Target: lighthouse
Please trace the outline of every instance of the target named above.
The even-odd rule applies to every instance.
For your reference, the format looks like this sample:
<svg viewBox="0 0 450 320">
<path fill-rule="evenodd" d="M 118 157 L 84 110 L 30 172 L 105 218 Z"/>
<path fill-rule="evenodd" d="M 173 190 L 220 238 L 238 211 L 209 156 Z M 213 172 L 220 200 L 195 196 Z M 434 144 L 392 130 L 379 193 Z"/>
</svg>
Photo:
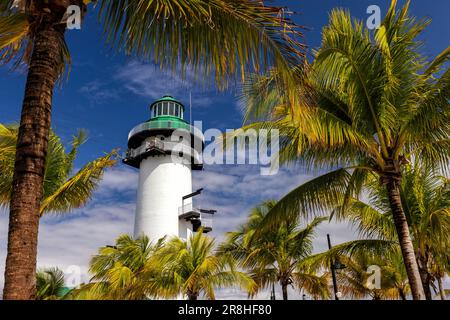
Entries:
<svg viewBox="0 0 450 320">
<path fill-rule="evenodd" d="M 165 96 L 150 104 L 150 119 L 132 129 L 128 136 L 128 150 L 123 160 L 125 164 L 139 169 L 139 176 L 135 217 L 134 236 L 147 235 L 153 242 L 165 236 L 178 236 L 186 240 L 191 233 L 201 230 L 208 232 L 212 230 L 212 215 L 216 211 L 201 209 L 195 205 L 194 197 L 200 194 L 202 189 L 192 192 L 192 170 L 203 170 L 202 155 L 204 144 L 204 137 L 201 131 L 184 120 L 185 106 L 179 101 L 170 96 Z"/>
</svg>

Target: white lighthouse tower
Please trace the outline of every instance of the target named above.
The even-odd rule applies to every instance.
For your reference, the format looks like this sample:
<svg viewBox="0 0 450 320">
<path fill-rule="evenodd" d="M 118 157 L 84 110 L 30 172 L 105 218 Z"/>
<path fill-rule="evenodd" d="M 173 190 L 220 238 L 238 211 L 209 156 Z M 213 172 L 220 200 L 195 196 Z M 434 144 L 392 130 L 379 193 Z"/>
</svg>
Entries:
<svg viewBox="0 0 450 320">
<path fill-rule="evenodd" d="M 202 210 L 193 205 L 193 196 L 198 194 L 202 191 L 192 192 L 192 170 L 202 170 L 203 166 L 201 154 L 204 146 L 204 137 L 200 130 L 186 122 L 183 118 L 185 108 L 183 104 L 170 96 L 165 96 L 150 105 L 151 118 L 147 121 L 132 129 L 128 137 L 128 150 L 123 163 L 139 169 L 139 182 L 138 186 L 134 233 L 135 237 L 146 234 L 153 242 L 165 236 L 177 236 L 186 239 L 190 233 L 195 232 L 201 227 L 204 233 L 212 230 L 211 210 Z"/>
</svg>

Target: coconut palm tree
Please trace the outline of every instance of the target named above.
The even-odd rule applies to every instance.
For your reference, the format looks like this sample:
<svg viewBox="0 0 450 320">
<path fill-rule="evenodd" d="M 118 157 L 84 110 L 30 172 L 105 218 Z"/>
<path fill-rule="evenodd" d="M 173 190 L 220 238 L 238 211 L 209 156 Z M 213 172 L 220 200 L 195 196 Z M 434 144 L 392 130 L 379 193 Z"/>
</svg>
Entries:
<svg viewBox="0 0 450 320">
<path fill-rule="evenodd" d="M 349 222 L 357 229 L 362 239 L 351 241 L 335 246 L 328 252 L 309 257 L 304 264 L 314 268 L 329 268 L 329 263 L 337 258 L 343 259 L 342 254 L 352 260 L 356 254 L 359 260 L 350 262 L 358 266 L 351 272 L 357 272 L 350 276 L 354 280 L 354 274 L 366 277 L 365 269 L 369 264 L 361 263 L 369 260 L 383 269 L 383 273 L 396 286 L 399 297 L 405 297 L 407 287 L 403 284 L 401 269 L 398 265 L 400 254 L 395 226 L 385 187 L 379 185 L 377 178 L 374 174 L 371 180 L 366 181 L 363 191 L 365 200 L 353 198 L 347 199 L 348 203 L 336 207 L 332 214 L 332 219 Z M 427 299 L 432 299 L 431 288 L 434 280 L 442 279 L 449 270 L 448 235 L 450 224 L 448 213 L 449 207 L 448 180 L 431 168 L 427 168 L 417 161 L 405 167 L 404 177 L 401 182 L 400 188 L 402 196 L 402 202 L 408 222 L 423 284 Z M 376 292 L 367 291 L 363 282 L 359 282 L 359 290 L 355 295 L 356 281 L 351 289 L 354 297 L 362 297 L 368 294 L 376 296 Z M 309 194 L 309 185 L 323 178 L 319 177 L 297 188 L 297 194 L 301 200 Z M 389 287 L 389 281 L 384 281 L 384 290 Z M 384 297 L 395 296 L 382 293 Z M 289 195 L 279 201 L 286 201 Z M 444 290 L 440 290 L 441 297 Z M 303 189 L 303 193 L 298 192 Z"/>
<path fill-rule="evenodd" d="M 187 67 L 205 75 L 204 79 L 215 78 L 216 82 L 223 87 L 238 73 L 244 75 L 249 71 L 274 65 L 288 73 L 289 65 L 299 63 L 299 50 L 303 49 L 296 42 L 297 27 L 284 17 L 283 9 L 267 6 L 258 0 L 209 1 L 187 0 L 180 1 L 168 0 L 102 0 L 98 1 L 84 0 L 2 0 L 0 4 L 0 63 L 18 65 L 26 64 L 28 68 L 17 146 L 10 211 L 10 225 L 8 237 L 8 251 L 5 270 L 4 299 L 31 299 L 35 297 L 35 279 L 38 225 L 51 123 L 52 97 L 55 84 L 70 62 L 70 53 L 65 41 L 66 22 L 70 5 L 79 6 L 82 17 L 92 2 L 97 3 L 100 20 L 108 43 L 119 50 L 144 58 L 153 58 L 162 68 L 181 66 L 183 74 Z"/>
<path fill-rule="evenodd" d="M 399 299 L 406 300 L 406 296 L 409 292 L 409 288 L 405 269 L 400 250 L 396 250 L 382 257 L 368 255 L 362 252 L 349 256 L 340 256 L 340 260 L 346 267 L 337 273 L 337 283 L 339 283 L 339 289 L 343 294 L 352 298 L 361 299 L 370 296 L 373 300 L 390 299 Z M 371 277 L 377 276 L 381 277 L 377 280 L 371 281 Z M 374 266 L 378 269 L 369 269 Z M 375 274 L 376 270 L 380 272 Z"/>
<path fill-rule="evenodd" d="M 431 287 L 434 281 L 450 271 L 450 256 L 448 251 L 449 241 L 448 235 L 450 231 L 450 198 L 449 179 L 442 176 L 432 168 L 425 167 L 417 161 L 406 167 L 400 186 L 402 206 L 406 215 L 424 289 L 425 294 L 427 299 L 432 299 Z M 356 199 L 351 199 L 346 206 L 335 211 L 337 220 L 348 220 L 356 226 L 362 236 L 395 241 L 396 237 L 396 231 L 387 195 L 386 190 L 379 185 L 375 179 L 366 186 L 368 201 L 364 202 Z"/>
<path fill-rule="evenodd" d="M 204 236 L 199 231 L 187 241 L 175 237 L 167 241 L 164 237 L 154 244 L 150 242 L 148 237 L 144 236 L 134 239 L 127 235 L 120 236 L 116 241 L 116 245 L 102 247 L 97 255 L 92 258 L 90 264 L 90 271 L 93 275 L 90 283 L 83 285 L 72 294 L 75 299 L 103 299 L 138 300 L 153 298 L 178 298 L 183 295 L 195 301 L 202 292 L 208 299 L 215 299 L 214 289 L 224 287 L 238 285 L 249 291 L 253 290 L 254 282 L 246 275 L 234 269 L 232 260 L 214 255 L 214 240 Z"/>
<path fill-rule="evenodd" d="M 42 196 L 39 203 L 38 218 L 50 213 L 57 214 L 64 214 L 81 207 L 86 204 L 97 187 L 105 170 L 115 164 L 115 151 L 88 163 L 79 170 L 75 171 L 73 167 L 78 152 L 78 148 L 84 143 L 86 136 L 84 132 L 80 131 L 73 139 L 71 143 L 71 149 L 67 153 L 60 138 L 52 130 L 49 135 L 48 148 L 48 152 L 46 156 L 46 162 L 43 181 L 44 180 Z M 6 207 L 10 204 L 10 200 L 13 193 L 14 161 L 19 129 L 17 125 L 4 125 L 0 124 L 0 206 Z M 20 259 L 25 266 L 37 257 L 23 256 Z M 24 247 L 27 242 L 15 244 L 11 242 L 9 244 L 9 250 L 18 250 L 16 246 Z M 37 283 L 34 281 L 31 282 L 33 286 Z M 21 269 L 15 270 L 20 273 Z"/>
<path fill-rule="evenodd" d="M 312 253 L 312 242 L 315 230 L 319 223 L 327 219 L 326 217 L 315 219 L 304 228 L 301 228 L 297 220 L 284 221 L 277 224 L 268 229 L 263 229 L 263 221 L 267 213 L 276 205 L 276 201 L 271 200 L 264 202 L 253 209 L 246 223 L 238 231 L 228 233 L 226 242 L 221 245 L 220 250 L 224 255 L 230 255 L 241 262 L 241 266 L 247 270 L 258 285 L 258 291 L 268 287 L 275 283 L 279 283 L 282 289 L 283 300 L 288 300 L 288 287 L 292 285 L 304 290 L 309 294 L 315 297 L 325 298 L 329 297 L 328 278 L 326 274 L 319 276 L 305 269 L 299 268 L 299 264 Z"/>
<path fill-rule="evenodd" d="M 49 150 L 47 155 L 46 164 L 44 175 L 43 196 L 40 204 L 39 213 L 39 217 L 49 213 L 60 214 L 64 214 L 81 207 L 86 204 L 97 187 L 106 169 L 114 165 L 116 161 L 114 159 L 115 151 L 88 163 L 79 170 L 74 172 L 74 162 L 78 153 L 78 149 L 86 140 L 86 135 L 84 131 L 79 131 L 77 135 L 73 137 L 71 144 L 71 150 L 66 151 L 60 137 L 51 131 L 49 137 Z M 4 125 L 0 124 L 0 206 L 8 206 L 13 190 L 12 186 L 14 170 L 14 160 L 19 129 L 17 125 Z"/>
<path fill-rule="evenodd" d="M 160 297 L 169 298 L 184 296 L 191 300 L 197 300 L 200 295 L 204 295 L 208 299 L 215 300 L 215 290 L 219 288 L 237 286 L 251 294 L 255 291 L 256 285 L 252 278 L 246 274 L 236 269 L 234 260 L 231 256 L 218 255 L 215 251 L 215 241 L 211 238 L 204 236 L 200 231 L 188 237 L 187 241 L 176 237 L 169 240 L 149 261 L 146 268 L 149 272 L 158 274 L 155 281 L 147 283 L 151 291 L 156 291 Z"/>
<path fill-rule="evenodd" d="M 65 280 L 63 271 L 57 268 L 48 268 L 37 272 L 36 279 L 37 294 L 36 297 L 37 300 L 57 300 L 64 299 L 65 296 L 70 295 L 70 291 L 65 285 Z"/>
<path fill-rule="evenodd" d="M 146 264 L 150 258 L 164 244 L 164 238 L 154 244 L 151 243 L 148 237 L 144 236 L 134 239 L 128 235 L 122 235 L 116 241 L 115 246 L 106 246 L 99 249 L 98 254 L 91 259 L 89 271 L 93 276 L 90 283 L 86 284 L 75 290 L 72 295 L 73 299 L 86 300 L 98 299 L 103 300 L 140 300 L 158 296 L 157 292 L 149 290 L 148 282 L 153 281 L 158 275 L 145 269 Z"/>
<path fill-rule="evenodd" d="M 323 38 L 307 76 L 292 87 L 284 85 L 274 69 L 264 77 L 251 77 L 244 87 L 247 110 L 248 127 L 279 129 L 281 146 L 280 159 L 285 162 L 294 161 L 303 165 L 332 171 L 294 190 L 275 206 L 267 216 L 267 220 L 287 220 L 301 213 L 306 214 L 332 209 L 342 200 L 342 194 L 347 199 L 357 195 L 367 179 L 374 174 L 385 189 L 414 299 L 425 299 L 424 292 L 406 215 L 401 200 L 400 187 L 405 165 L 415 157 L 431 166 L 448 167 L 450 155 L 450 110 L 449 106 L 450 84 L 450 69 L 444 67 L 450 56 L 450 46 L 429 63 L 418 51 L 420 44 L 417 38 L 430 21 L 418 21 L 408 15 L 409 1 L 398 11 L 394 0 L 380 26 L 376 31 L 365 30 L 363 22 L 353 19 L 348 11 L 338 9 L 331 11 L 329 24 L 322 30 Z"/>
</svg>

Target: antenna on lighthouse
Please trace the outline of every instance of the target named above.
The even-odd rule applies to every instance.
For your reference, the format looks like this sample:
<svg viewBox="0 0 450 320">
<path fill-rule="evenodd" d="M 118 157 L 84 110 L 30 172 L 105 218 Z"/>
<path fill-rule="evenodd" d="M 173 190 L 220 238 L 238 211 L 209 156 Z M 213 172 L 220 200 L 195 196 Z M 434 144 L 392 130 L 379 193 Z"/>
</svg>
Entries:
<svg viewBox="0 0 450 320">
<path fill-rule="evenodd" d="M 189 96 L 190 112 L 190 125 L 192 125 L 192 93 L 190 90 Z"/>
</svg>

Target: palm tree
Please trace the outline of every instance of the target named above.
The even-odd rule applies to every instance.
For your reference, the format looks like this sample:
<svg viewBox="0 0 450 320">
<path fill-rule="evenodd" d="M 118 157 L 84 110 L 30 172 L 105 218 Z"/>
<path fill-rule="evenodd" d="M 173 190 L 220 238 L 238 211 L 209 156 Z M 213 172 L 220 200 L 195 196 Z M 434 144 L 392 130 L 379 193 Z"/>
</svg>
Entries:
<svg viewBox="0 0 450 320">
<path fill-rule="evenodd" d="M 389 280 L 394 280 L 399 296 L 404 298 L 406 293 L 406 287 L 401 280 L 402 269 L 398 264 L 401 258 L 397 239 L 396 230 L 388 200 L 386 189 L 380 185 L 374 174 L 371 180 L 367 180 L 363 190 L 365 201 L 354 198 L 347 199 L 348 203 L 336 207 L 332 213 L 333 220 L 350 222 L 358 231 L 361 239 L 351 241 L 335 246 L 327 252 L 309 257 L 305 263 L 314 269 L 322 267 L 329 268 L 329 262 L 337 258 L 342 260 L 342 254 L 352 260 L 357 255 L 356 266 L 365 266 L 365 268 L 354 267 L 355 272 L 365 277 L 365 271 L 368 264 L 363 265 L 362 261 L 369 261 L 382 267 L 384 275 L 389 275 Z M 437 281 L 445 276 L 449 269 L 448 236 L 450 225 L 448 214 L 449 207 L 448 180 L 431 168 L 427 168 L 416 160 L 413 164 L 406 166 L 400 186 L 402 197 L 402 202 L 408 222 L 423 284 L 427 299 L 431 299 L 431 288 L 433 278 Z M 315 185 L 316 189 L 326 180 L 320 177 L 297 188 L 296 193 L 301 200 L 310 195 L 310 186 Z M 366 291 L 363 281 L 358 283 L 360 289 L 354 297 L 361 297 L 367 294 L 376 295 L 376 292 Z M 288 201 L 289 195 L 279 201 Z M 355 281 L 351 292 L 357 287 Z M 352 274 L 351 279 L 358 278 Z M 319 188 L 326 189 L 326 185 Z M 442 297 L 443 290 L 439 290 Z"/>
<path fill-rule="evenodd" d="M 323 39 L 307 77 L 292 87 L 282 84 L 275 68 L 265 77 L 251 77 L 244 87 L 247 110 L 247 119 L 253 123 L 246 127 L 279 129 L 281 137 L 280 160 L 285 161 L 296 161 L 308 167 L 334 170 L 294 190 L 275 206 L 267 216 L 268 220 L 285 220 L 301 213 L 306 214 L 331 209 L 342 200 L 342 194 L 347 199 L 357 195 L 367 179 L 373 175 L 377 176 L 381 185 L 385 188 L 414 299 L 424 299 L 425 296 L 407 221 L 401 199 L 400 187 L 405 165 L 415 157 L 431 166 L 448 167 L 450 152 L 450 110 L 449 106 L 450 84 L 450 69 L 443 66 L 450 56 L 450 46 L 431 62 L 427 62 L 418 50 L 420 43 L 416 39 L 430 21 L 417 21 L 408 15 L 409 1 L 398 11 L 394 0 L 380 26 L 375 32 L 364 29 L 364 23 L 351 18 L 350 13 L 339 8 L 331 12 L 329 25 L 323 29 Z"/>
<path fill-rule="evenodd" d="M 39 213 L 39 217 L 49 213 L 64 214 L 81 207 L 86 204 L 97 187 L 106 169 L 114 165 L 116 161 L 113 159 L 115 155 L 115 151 L 90 162 L 76 172 L 73 172 L 74 162 L 78 153 L 78 149 L 86 140 L 86 135 L 83 131 L 79 131 L 77 135 L 73 137 L 71 144 L 71 150 L 67 153 L 60 138 L 51 130 L 49 137 L 49 145 L 44 175 L 43 196 L 40 204 Z M 6 206 L 9 204 L 13 188 L 12 185 L 14 170 L 14 161 L 16 145 L 19 130 L 17 125 L 4 125 L 0 124 L 0 206 Z"/>
<path fill-rule="evenodd" d="M 90 162 L 79 170 L 74 172 L 73 167 L 80 145 L 84 143 L 86 136 L 82 130 L 72 139 L 71 148 L 67 153 L 61 140 L 52 130 L 49 135 L 48 148 L 46 159 L 42 197 L 39 203 L 38 218 L 49 213 L 61 214 L 69 212 L 86 204 L 97 187 L 105 170 L 115 164 L 114 156 L 115 151 Z M 14 160 L 19 129 L 17 125 L 0 125 L 0 206 L 7 207 L 10 203 L 10 199 L 13 193 Z M 25 268 L 31 261 L 34 265 L 36 256 L 21 256 L 20 260 Z M 9 242 L 9 251 L 21 250 L 27 243 L 19 243 Z M 30 284 L 33 288 L 37 282 L 30 280 Z M 20 268 L 9 272 L 21 272 Z"/>
<path fill-rule="evenodd" d="M 90 272 L 93 276 L 90 283 L 83 285 L 73 292 L 74 299 L 85 300 L 97 299 L 106 300 L 140 300 L 158 296 L 156 291 L 149 291 L 148 283 L 154 280 L 158 275 L 145 269 L 147 263 L 150 258 L 164 244 L 164 238 L 154 244 L 151 243 L 148 237 L 144 236 L 134 239 L 128 235 L 122 235 L 116 241 L 115 246 L 107 246 L 100 248 L 98 254 L 93 257 L 90 262 Z"/>
<path fill-rule="evenodd" d="M 248 276 L 234 269 L 232 260 L 214 255 L 214 241 L 210 238 L 203 236 L 201 232 L 198 232 L 187 241 L 177 238 L 173 238 L 166 242 L 165 237 L 153 244 L 148 237 L 144 236 L 134 239 L 127 235 L 123 235 L 118 238 L 115 246 L 107 246 L 100 248 L 99 253 L 92 258 L 90 264 L 90 271 L 93 275 L 90 283 L 83 285 L 73 293 L 74 299 L 100 299 L 139 300 L 153 298 L 176 298 L 182 295 L 186 296 L 191 300 L 196 300 L 202 292 L 209 299 L 215 299 L 214 289 L 234 285 L 239 285 L 249 291 L 253 289 L 254 283 Z"/>
<path fill-rule="evenodd" d="M 37 300 L 59 300 L 70 294 L 70 290 L 65 287 L 65 282 L 64 273 L 60 269 L 56 268 L 49 268 L 37 272 L 36 279 L 37 294 L 36 297 Z"/>
<path fill-rule="evenodd" d="M 251 70 L 258 70 L 269 65 L 275 65 L 287 75 L 289 66 L 300 63 L 298 58 L 302 48 L 295 40 L 298 34 L 298 28 L 283 16 L 283 9 L 264 5 L 258 0 L 209 1 L 187 0 L 180 1 L 166 0 L 102 0 L 98 1 L 84 0 L 2 0 L 0 4 L 0 62 L 17 66 L 25 63 L 28 67 L 28 74 L 25 88 L 16 154 L 10 212 L 10 224 L 8 238 L 8 252 L 6 261 L 4 299 L 31 299 L 35 297 L 35 279 L 38 225 L 51 123 L 52 97 L 55 84 L 70 62 L 70 53 L 65 41 L 65 32 L 68 6 L 77 5 L 84 14 L 91 2 L 98 3 L 100 20 L 108 43 L 115 48 L 143 58 L 151 57 L 164 68 L 181 65 L 182 73 L 188 68 L 205 75 L 205 79 L 211 78 L 212 73 L 217 83 L 223 87 L 238 73 L 244 75 Z"/>
<path fill-rule="evenodd" d="M 268 229 L 263 229 L 263 222 L 268 212 L 277 204 L 272 200 L 264 202 L 253 209 L 246 224 L 240 227 L 239 231 L 228 233 L 227 241 L 221 245 L 220 251 L 226 255 L 230 255 L 241 262 L 242 267 L 248 270 L 258 285 L 258 291 L 268 287 L 275 283 L 279 283 L 282 289 L 283 299 L 288 301 L 288 286 L 294 285 L 315 297 L 327 298 L 329 295 L 327 275 L 318 276 L 306 269 L 299 268 L 299 264 L 312 253 L 312 242 L 315 230 L 318 224 L 328 218 L 324 217 L 315 219 L 304 228 L 300 227 L 297 219 L 281 222 Z"/>
<path fill-rule="evenodd" d="M 340 260 L 346 267 L 337 273 L 337 281 L 339 284 L 339 290 L 345 295 L 359 299 L 369 296 L 374 300 L 389 299 L 400 299 L 405 300 L 409 290 L 406 273 L 400 250 L 395 251 L 382 257 L 376 257 L 362 253 L 356 254 L 349 256 L 340 256 Z M 379 268 L 379 282 L 380 287 L 378 288 L 370 280 L 370 276 L 376 276 L 370 269 L 371 265 Z"/>
<path fill-rule="evenodd" d="M 238 286 L 242 289 L 250 293 L 254 292 L 256 284 L 248 275 L 236 269 L 234 259 L 228 256 L 215 254 L 215 241 L 211 238 L 204 236 L 201 231 L 190 236 L 187 241 L 176 237 L 169 240 L 167 244 L 160 249 L 149 261 L 147 268 L 149 272 L 158 274 L 154 281 L 148 283 L 149 290 L 158 292 L 158 296 L 166 298 L 180 297 L 180 295 L 186 296 L 190 300 L 197 300 L 199 296 L 203 294 L 208 299 L 215 300 L 215 289 L 233 286 Z"/>
<path fill-rule="evenodd" d="M 410 231 L 411 237 L 417 260 L 426 298 L 432 300 L 431 286 L 433 281 L 443 277 L 450 269 L 450 255 L 448 251 L 450 224 L 449 210 L 450 212 L 449 180 L 431 168 L 426 167 L 417 161 L 406 167 L 400 186 L 402 207 L 404 208 Z M 340 208 L 336 211 L 338 220 L 348 220 L 355 224 L 363 236 L 394 241 L 396 237 L 396 231 L 387 195 L 385 189 L 380 187 L 377 181 L 372 180 L 366 187 L 368 201 L 364 202 L 356 199 L 351 199 L 344 209 Z"/>
</svg>

